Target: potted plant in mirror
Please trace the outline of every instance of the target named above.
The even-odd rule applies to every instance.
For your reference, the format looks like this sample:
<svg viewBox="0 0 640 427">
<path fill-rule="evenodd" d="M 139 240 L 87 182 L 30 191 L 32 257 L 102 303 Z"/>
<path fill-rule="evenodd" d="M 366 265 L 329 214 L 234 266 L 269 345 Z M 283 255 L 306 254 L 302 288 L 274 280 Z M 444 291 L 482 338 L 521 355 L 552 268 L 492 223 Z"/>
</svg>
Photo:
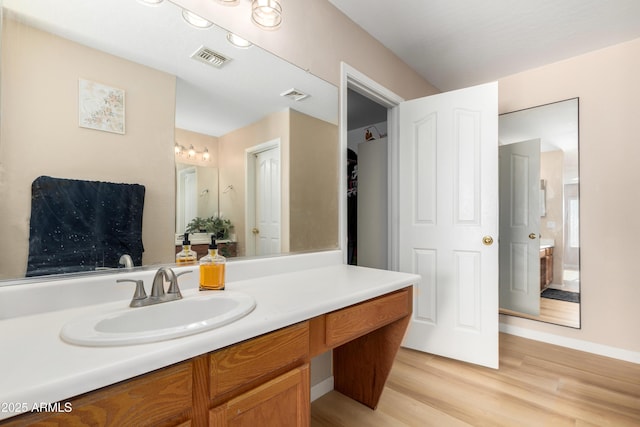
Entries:
<svg viewBox="0 0 640 427">
<path fill-rule="evenodd" d="M 212 216 L 207 218 L 196 217 L 189 222 L 185 230 L 188 233 L 208 233 L 216 236 L 216 240 L 222 240 L 226 242 L 218 242 L 218 249 L 221 255 L 226 256 L 236 256 L 236 242 L 228 242 L 230 236 L 230 232 L 234 227 L 230 220 L 222 217 L 223 216 Z"/>
</svg>

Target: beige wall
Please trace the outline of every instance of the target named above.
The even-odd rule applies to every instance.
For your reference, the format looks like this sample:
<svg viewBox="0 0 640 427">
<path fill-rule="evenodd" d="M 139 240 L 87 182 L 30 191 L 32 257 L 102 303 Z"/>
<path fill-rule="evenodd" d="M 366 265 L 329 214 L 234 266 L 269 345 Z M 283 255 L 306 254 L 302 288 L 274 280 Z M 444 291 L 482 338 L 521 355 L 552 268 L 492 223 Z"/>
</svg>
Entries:
<svg viewBox="0 0 640 427">
<path fill-rule="evenodd" d="M 203 134 L 183 129 L 177 128 L 175 130 L 175 142 L 183 146 L 187 151 L 192 144 L 198 153 L 194 159 L 189 159 L 186 152 L 181 155 L 176 155 L 175 160 L 180 163 L 198 166 L 217 168 L 218 164 L 218 138 L 216 137 Z M 206 147 L 209 151 L 210 157 L 210 161 L 203 161 L 201 153 Z"/>
<path fill-rule="evenodd" d="M 433 94 L 439 91 L 375 39 L 338 10 L 328 0 L 283 1 L 283 25 L 276 31 L 263 31 L 250 22 L 250 2 L 244 1 L 234 8 L 226 7 L 215 1 L 207 0 L 174 0 L 173 2 L 208 18 L 223 28 L 228 29 L 292 63 L 337 86 L 340 84 L 340 62 L 344 61 L 405 99 L 410 99 Z"/>
<path fill-rule="evenodd" d="M 337 126 L 293 110 L 287 109 L 268 116 L 257 122 L 227 134 L 219 138 L 220 208 L 223 216 L 230 219 L 235 226 L 239 257 L 246 255 L 245 222 L 246 174 L 245 158 L 247 149 L 280 138 L 281 164 L 281 178 L 282 252 L 299 251 L 323 248 L 336 248 L 338 231 L 338 197 L 336 191 L 338 179 L 338 149 Z M 230 191 L 223 192 L 230 185 L 234 186 Z"/>
<path fill-rule="evenodd" d="M 546 180 L 546 216 L 541 218 L 540 230 L 542 238 L 549 239 L 554 239 L 555 244 L 553 254 L 553 284 L 562 284 L 563 256 L 564 245 L 563 208 L 563 165 L 564 155 L 561 150 L 546 152 L 542 152 L 541 157 L 540 178 Z M 555 227 L 551 227 L 551 223 L 555 223 Z"/>
<path fill-rule="evenodd" d="M 502 113 L 579 96 L 580 128 L 580 181 L 581 283 L 582 287 L 581 312 L 582 329 L 578 330 L 502 315 L 500 321 L 511 325 L 633 351 L 640 352 L 640 341 L 637 328 L 640 323 L 640 290 L 636 270 L 632 267 L 637 264 L 638 246 L 636 239 L 640 234 L 640 223 L 637 219 L 640 211 L 640 168 L 636 165 L 640 155 L 640 110 L 640 39 L 499 79 L 499 106 Z"/>
<path fill-rule="evenodd" d="M 238 242 L 238 255 L 243 257 L 246 253 L 245 224 L 245 199 L 246 195 L 245 168 L 245 149 L 280 138 L 281 164 L 281 216 L 282 252 L 288 252 L 289 232 L 289 140 L 289 110 L 283 110 L 272 114 L 255 123 L 224 135 L 219 138 L 219 173 L 220 207 L 221 214 L 226 218 L 230 219 L 235 228 L 236 238 Z M 225 191 L 231 185 L 232 189 Z"/>
<path fill-rule="evenodd" d="M 175 77 L 81 46 L 5 19 L 2 31 L 2 94 L 0 140 L 0 234 L 4 243 L 0 249 L 0 276 L 7 278 L 19 277 L 25 273 L 28 248 L 31 182 L 39 175 L 49 175 L 54 177 L 143 184 L 146 188 L 143 222 L 144 264 L 165 262 L 173 256 L 173 242 L 165 237 L 174 233 L 174 214 L 163 214 L 174 210 L 174 167 L 173 148 L 175 100 Z M 78 127 L 78 78 L 87 79 L 126 90 L 126 134 L 122 135 Z M 159 175 L 158 170 L 171 171 Z"/>
<path fill-rule="evenodd" d="M 291 252 L 322 249 L 338 248 L 338 195 L 336 191 L 339 179 L 338 168 L 338 127 L 332 124 L 292 110 L 291 113 L 290 138 L 290 248 Z"/>
</svg>

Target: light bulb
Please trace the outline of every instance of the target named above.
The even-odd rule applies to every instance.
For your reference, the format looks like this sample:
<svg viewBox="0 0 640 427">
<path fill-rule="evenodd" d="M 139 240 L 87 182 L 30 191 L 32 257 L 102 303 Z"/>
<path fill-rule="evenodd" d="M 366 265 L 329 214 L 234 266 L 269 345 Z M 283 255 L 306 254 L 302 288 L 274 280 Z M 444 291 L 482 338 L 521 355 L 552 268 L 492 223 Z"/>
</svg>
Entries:
<svg viewBox="0 0 640 427">
<path fill-rule="evenodd" d="M 282 21 L 282 8 L 279 0 L 252 0 L 252 21 L 258 26 L 264 29 L 275 29 L 279 27 Z"/>
</svg>

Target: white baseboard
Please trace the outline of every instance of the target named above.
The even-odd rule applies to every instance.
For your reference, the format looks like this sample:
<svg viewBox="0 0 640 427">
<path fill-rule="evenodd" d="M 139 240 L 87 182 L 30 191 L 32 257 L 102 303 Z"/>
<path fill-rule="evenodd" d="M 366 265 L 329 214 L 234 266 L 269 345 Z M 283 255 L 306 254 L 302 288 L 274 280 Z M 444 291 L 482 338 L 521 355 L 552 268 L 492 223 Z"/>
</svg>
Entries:
<svg viewBox="0 0 640 427">
<path fill-rule="evenodd" d="M 334 380 L 333 376 L 332 376 L 311 387 L 310 397 L 312 402 L 317 399 L 328 393 L 334 389 Z"/>
<path fill-rule="evenodd" d="M 519 327 L 500 323 L 499 328 L 501 332 L 551 344 L 557 345 L 603 356 L 630 362 L 640 364 L 640 352 L 636 352 L 586 341 L 560 336 Z"/>
</svg>

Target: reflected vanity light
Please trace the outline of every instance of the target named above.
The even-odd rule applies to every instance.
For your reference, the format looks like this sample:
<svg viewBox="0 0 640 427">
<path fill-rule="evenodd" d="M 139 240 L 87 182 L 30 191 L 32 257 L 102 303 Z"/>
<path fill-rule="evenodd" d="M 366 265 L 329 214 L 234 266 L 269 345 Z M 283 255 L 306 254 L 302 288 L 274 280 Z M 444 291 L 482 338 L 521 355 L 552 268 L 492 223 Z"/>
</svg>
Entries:
<svg viewBox="0 0 640 427">
<path fill-rule="evenodd" d="M 230 43 L 234 46 L 238 48 L 242 48 L 244 49 L 248 48 L 252 46 L 252 43 L 237 35 L 229 32 L 226 37 L 229 42 Z"/>
<path fill-rule="evenodd" d="M 196 28 L 203 29 L 211 27 L 213 23 L 203 18 L 196 14 L 185 9 L 182 10 L 182 15 L 185 21 L 189 24 Z"/>
<path fill-rule="evenodd" d="M 187 158 L 193 160 L 197 160 L 197 156 L 201 154 L 201 160 L 206 161 L 211 161 L 211 155 L 206 147 L 201 151 L 197 151 L 191 143 L 188 150 L 182 145 L 176 142 L 174 146 L 174 151 L 176 156 L 182 157 L 186 152 Z"/>
<path fill-rule="evenodd" d="M 196 152 L 193 146 L 194 145 L 190 145 L 188 152 L 188 158 L 194 158 L 196 154 Z"/>
<path fill-rule="evenodd" d="M 253 23 L 259 27 L 268 30 L 277 29 L 280 25 L 282 21 L 282 7 L 279 0 L 252 0 L 252 14 L 251 18 Z"/>
<path fill-rule="evenodd" d="M 282 11 L 281 0 L 252 0 L 252 4 L 251 21 L 260 28 L 267 30 L 273 30 L 278 28 L 282 22 Z M 206 29 L 212 26 L 212 22 L 195 13 L 183 8 L 182 11 L 182 18 L 190 25 L 199 29 Z M 238 36 L 228 35 L 227 38 L 235 46 L 243 48 L 251 46 L 249 42 L 240 38 L 236 41 L 230 38 Z M 226 6 L 237 6 L 241 0 L 217 0 L 217 3 Z M 148 6 L 157 6 L 164 0 L 138 0 L 139 2 Z"/>
</svg>

